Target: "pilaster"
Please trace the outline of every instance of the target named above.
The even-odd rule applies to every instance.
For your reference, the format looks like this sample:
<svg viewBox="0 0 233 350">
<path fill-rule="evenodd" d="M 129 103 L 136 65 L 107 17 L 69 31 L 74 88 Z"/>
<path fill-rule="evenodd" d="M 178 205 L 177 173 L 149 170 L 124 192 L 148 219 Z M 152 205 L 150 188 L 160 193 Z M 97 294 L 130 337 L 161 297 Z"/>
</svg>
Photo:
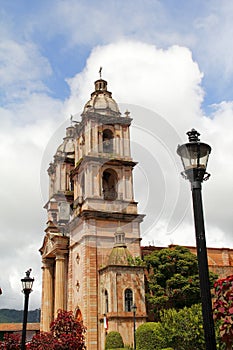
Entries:
<svg viewBox="0 0 233 350">
<path fill-rule="evenodd" d="M 52 322 L 53 318 L 53 270 L 54 260 L 49 258 L 50 259 L 47 258 L 42 260 L 43 265 L 42 270 L 43 271 L 42 276 L 42 299 L 41 320 L 41 330 L 47 333 L 50 329 L 50 323 Z"/>
<path fill-rule="evenodd" d="M 64 291 L 65 283 L 65 254 L 61 251 L 60 251 L 56 253 L 55 264 L 55 296 L 54 309 L 55 317 L 57 312 L 60 309 L 64 310 L 65 306 L 65 295 Z"/>
</svg>

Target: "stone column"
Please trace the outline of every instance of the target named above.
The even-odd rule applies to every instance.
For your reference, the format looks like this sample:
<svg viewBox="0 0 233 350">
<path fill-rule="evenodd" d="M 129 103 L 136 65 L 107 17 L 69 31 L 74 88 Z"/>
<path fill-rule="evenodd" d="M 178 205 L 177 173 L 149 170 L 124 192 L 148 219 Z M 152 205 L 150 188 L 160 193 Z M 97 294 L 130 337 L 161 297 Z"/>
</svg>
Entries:
<svg viewBox="0 0 233 350">
<path fill-rule="evenodd" d="M 47 332 L 50 328 L 50 323 L 52 322 L 53 318 L 53 264 L 54 260 L 52 259 L 47 259 L 49 258 L 41 260 L 43 264 L 42 271 L 43 269 L 42 278 L 42 300 L 41 321 L 41 331 Z"/>
<path fill-rule="evenodd" d="M 98 136 L 98 152 L 102 153 L 103 151 L 103 135 L 102 130 L 99 129 Z"/>
<path fill-rule="evenodd" d="M 64 310 L 65 306 L 65 295 L 64 291 L 65 287 L 65 257 L 64 253 L 60 252 L 59 251 L 56 255 L 55 262 L 56 262 L 55 269 L 55 294 L 54 313 L 55 318 L 59 309 L 60 309 Z"/>
</svg>

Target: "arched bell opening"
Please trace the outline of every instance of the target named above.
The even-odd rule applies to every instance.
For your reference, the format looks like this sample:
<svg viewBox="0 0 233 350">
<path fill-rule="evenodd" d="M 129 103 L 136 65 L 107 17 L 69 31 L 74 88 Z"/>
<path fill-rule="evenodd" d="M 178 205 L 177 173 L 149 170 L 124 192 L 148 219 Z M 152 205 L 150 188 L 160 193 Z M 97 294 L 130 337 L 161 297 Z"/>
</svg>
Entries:
<svg viewBox="0 0 233 350">
<path fill-rule="evenodd" d="M 105 129 L 103 132 L 103 152 L 106 153 L 113 153 L 113 140 L 114 136 L 112 131 L 109 129 Z"/>
<path fill-rule="evenodd" d="M 115 171 L 111 169 L 108 169 L 104 171 L 102 177 L 102 186 L 103 196 L 105 200 L 110 200 L 112 201 L 116 199 L 117 197 L 117 175 Z"/>
</svg>

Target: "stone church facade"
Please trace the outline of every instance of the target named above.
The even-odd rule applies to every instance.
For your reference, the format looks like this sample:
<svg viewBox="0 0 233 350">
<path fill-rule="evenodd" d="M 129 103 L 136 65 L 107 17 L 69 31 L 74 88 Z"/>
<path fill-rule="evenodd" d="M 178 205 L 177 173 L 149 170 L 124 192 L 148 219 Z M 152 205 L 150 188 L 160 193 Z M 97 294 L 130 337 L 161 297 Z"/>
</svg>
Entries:
<svg viewBox="0 0 233 350">
<path fill-rule="evenodd" d="M 53 162 L 49 166 L 49 199 L 45 206 L 48 214 L 48 219 L 43 244 L 40 250 L 42 257 L 42 289 L 41 330 L 48 331 L 50 323 L 56 315 L 58 309 L 72 310 L 76 318 L 82 321 L 87 328 L 86 343 L 88 350 L 103 350 L 107 331 L 115 330 L 120 332 L 125 344 L 133 344 L 133 318 L 132 305 L 136 303 L 136 327 L 146 321 L 144 274 L 144 268 L 137 264 L 135 258 L 141 256 L 140 237 L 140 224 L 144 218 L 138 212 L 134 196 L 132 171 L 136 164 L 131 157 L 130 144 L 130 126 L 132 120 L 127 110 L 123 116 L 107 87 L 107 82 L 100 77 L 95 83 L 95 88 L 84 108 L 80 122 L 73 122 L 66 130 L 66 135 L 55 153 Z"/>
</svg>

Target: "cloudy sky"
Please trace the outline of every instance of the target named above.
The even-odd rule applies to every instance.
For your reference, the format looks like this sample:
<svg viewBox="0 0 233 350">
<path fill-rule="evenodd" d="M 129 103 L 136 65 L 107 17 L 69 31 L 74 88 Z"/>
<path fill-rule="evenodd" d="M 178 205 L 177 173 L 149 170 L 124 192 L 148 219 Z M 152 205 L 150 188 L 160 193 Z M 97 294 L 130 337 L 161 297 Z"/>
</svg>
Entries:
<svg viewBox="0 0 233 350">
<path fill-rule="evenodd" d="M 31 266 L 35 280 L 34 290 L 30 299 L 30 308 L 40 307 L 41 263 L 38 250 L 42 243 L 46 220 L 46 214 L 43 206 L 47 199 L 47 177 L 46 170 L 63 136 L 71 114 L 78 120 L 84 104 L 89 98 L 98 75 L 99 67 L 103 66 L 103 78 L 107 80 L 109 89 L 120 106 L 122 114 L 128 109 L 134 119 L 131 132 L 133 158 L 139 162 L 134 174 L 135 199 L 139 202 L 139 212 L 147 215 L 141 229 L 144 244 L 154 244 L 162 246 L 172 243 L 191 245 L 195 244 L 189 183 L 180 177 L 181 165 L 176 152 L 177 144 L 187 141 L 186 132 L 194 127 L 201 133 L 201 140 L 210 144 L 212 151 L 208 166 L 211 177 L 203 186 L 207 242 L 208 246 L 233 248 L 232 237 L 233 220 L 231 198 L 233 191 L 232 177 L 233 173 L 233 52 L 232 48 L 233 28 L 233 3 L 227 0 L 193 0 L 189 1 L 157 0 L 116 1 L 66 0 L 35 1 L 23 0 L 0 0 L 0 111 L 1 211 L 0 220 L 1 224 L 0 241 L 1 272 L 0 283 L 4 293 L 0 297 L 0 308 L 24 308 L 20 280 Z"/>
</svg>

